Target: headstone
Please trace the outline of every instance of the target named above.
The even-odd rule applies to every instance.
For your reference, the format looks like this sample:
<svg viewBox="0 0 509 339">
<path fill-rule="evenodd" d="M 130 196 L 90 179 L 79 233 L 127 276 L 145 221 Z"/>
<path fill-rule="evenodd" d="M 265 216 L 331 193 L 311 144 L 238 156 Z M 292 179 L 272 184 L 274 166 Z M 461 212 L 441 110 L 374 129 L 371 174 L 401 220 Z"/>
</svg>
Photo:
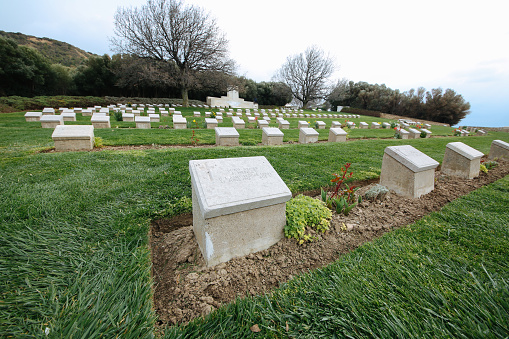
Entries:
<svg viewBox="0 0 509 339">
<path fill-rule="evenodd" d="M 218 123 L 222 123 L 223 121 L 223 117 L 221 115 L 217 115 L 216 118 L 216 119 Z"/>
<path fill-rule="evenodd" d="M 83 109 L 81 108 L 79 108 L 75 107 L 74 110 L 75 113 L 82 113 Z"/>
<path fill-rule="evenodd" d="M 93 114 L 93 110 L 91 109 L 83 109 L 82 112 L 82 116 L 92 116 Z"/>
<path fill-rule="evenodd" d="M 335 128 L 330 128 L 329 133 L 328 142 L 346 142 L 346 140 L 347 132 L 342 129 L 342 128 L 337 127 Z"/>
<path fill-rule="evenodd" d="M 233 126 L 236 129 L 244 129 L 245 127 L 245 121 L 242 119 L 238 117 L 234 117 L 232 118 Z"/>
<path fill-rule="evenodd" d="M 153 114 L 148 114 L 148 118 L 149 117 L 151 122 L 160 122 L 160 118 L 159 114 L 155 114 L 151 113 Z"/>
<path fill-rule="evenodd" d="M 480 129 L 476 131 L 476 135 L 481 136 L 483 136 L 487 134 L 484 130 Z"/>
<path fill-rule="evenodd" d="M 447 144 L 444 157 L 441 168 L 441 172 L 447 175 L 468 179 L 473 179 L 479 175 L 480 167 L 480 161 L 483 154 L 477 150 L 461 142 L 452 142 Z"/>
<path fill-rule="evenodd" d="M 380 124 L 376 122 L 372 122 L 371 124 L 371 128 L 374 129 L 378 129 L 380 128 Z"/>
<path fill-rule="evenodd" d="M 432 133 L 432 132 L 428 130 L 423 128 L 423 129 L 420 130 L 422 134 L 423 131 L 426 135 L 425 138 L 430 138 L 430 137 Z"/>
<path fill-rule="evenodd" d="M 362 129 L 368 129 L 369 127 L 369 125 L 365 122 L 360 122 L 359 124 L 359 128 Z"/>
<path fill-rule="evenodd" d="M 342 126 L 342 124 L 340 122 L 336 121 L 332 121 L 331 126 L 331 128 L 341 128 Z"/>
<path fill-rule="evenodd" d="M 216 134 L 216 145 L 219 146 L 238 146 L 239 144 L 239 133 L 235 128 L 231 127 L 217 127 L 215 128 Z"/>
<path fill-rule="evenodd" d="M 151 120 L 149 116 L 135 116 L 135 121 L 137 130 L 138 129 L 150 129 L 151 127 Z"/>
<path fill-rule="evenodd" d="M 186 118 L 181 115 L 177 114 L 174 114 L 172 118 L 173 124 L 173 128 L 176 129 L 187 129 L 187 122 Z"/>
<path fill-rule="evenodd" d="M 299 135 L 299 143 L 303 144 L 310 143 L 314 143 L 318 142 L 319 133 L 314 129 L 313 128 L 303 127 L 305 128 L 300 128 Z"/>
<path fill-rule="evenodd" d="M 55 113 L 55 109 L 53 108 L 43 108 L 42 114 L 45 115 L 54 115 Z"/>
<path fill-rule="evenodd" d="M 218 123 L 217 119 L 213 118 L 205 118 L 205 122 L 206 122 L 207 129 L 215 129 L 218 125 Z"/>
<path fill-rule="evenodd" d="M 43 128 L 54 128 L 58 125 L 64 125 L 64 123 L 63 116 L 59 115 L 42 115 L 40 119 L 42 129 Z"/>
<path fill-rule="evenodd" d="M 28 112 L 24 115 L 26 122 L 35 122 L 40 121 L 40 119 L 42 116 L 43 115 L 42 112 Z"/>
<path fill-rule="evenodd" d="M 326 125 L 325 122 L 321 121 L 317 121 L 316 123 L 318 127 L 318 129 L 325 129 Z"/>
<path fill-rule="evenodd" d="M 430 157 L 409 145 L 402 145 L 400 146 L 391 146 L 386 148 L 384 153 L 380 178 L 380 184 L 406 197 L 417 198 L 434 190 L 434 172 L 439 163 Z"/>
<path fill-rule="evenodd" d="M 200 117 L 201 115 L 202 114 L 198 111 L 194 111 L 194 117 Z"/>
<path fill-rule="evenodd" d="M 281 120 L 278 122 L 279 128 L 280 129 L 289 129 L 290 127 L 290 123 L 286 120 Z"/>
<path fill-rule="evenodd" d="M 281 132 L 279 128 L 271 127 L 263 127 L 262 130 L 262 144 L 265 145 L 282 145 L 284 136 L 283 132 Z"/>
<path fill-rule="evenodd" d="M 489 160 L 493 160 L 499 158 L 509 159 L 509 143 L 505 142 L 501 140 L 494 140 L 491 145 L 491 146 L 488 158 Z"/>
<path fill-rule="evenodd" d="M 190 160 L 189 165 L 192 187 L 193 221 L 193 230 L 206 264 L 210 267 L 237 257 L 260 251 L 268 248 L 283 238 L 283 230 L 286 223 L 286 203 L 291 197 L 291 192 L 264 156 L 259 157 L 195 160 Z"/>
<path fill-rule="evenodd" d="M 76 121 L 76 113 L 64 112 L 65 113 L 61 113 L 61 115 L 63 118 L 64 122 L 67 121 Z"/>
<path fill-rule="evenodd" d="M 306 121 L 298 121 L 298 127 L 299 129 L 303 128 L 307 128 L 309 127 L 309 123 Z"/>
<path fill-rule="evenodd" d="M 391 124 L 387 122 L 383 122 L 382 125 L 384 128 L 388 128 L 392 125 Z"/>
<path fill-rule="evenodd" d="M 94 127 L 90 125 L 57 125 L 53 133 L 52 134 L 52 138 L 55 144 L 55 151 L 71 151 L 92 150 L 94 145 Z"/>
<path fill-rule="evenodd" d="M 409 139 L 416 139 L 420 138 L 420 136 L 421 132 L 419 130 L 411 128 L 409 128 Z"/>
<path fill-rule="evenodd" d="M 132 113 L 122 113 L 122 120 L 125 122 L 134 122 L 134 117 L 136 116 Z"/>
<path fill-rule="evenodd" d="M 401 139 L 409 139 L 409 137 L 410 133 L 404 129 L 400 128 L 395 132 L 399 134 Z"/>
<path fill-rule="evenodd" d="M 267 127 L 269 126 L 269 122 L 265 120 L 261 119 L 259 119 L 258 121 L 257 119 L 258 127 L 260 128 Z"/>
</svg>

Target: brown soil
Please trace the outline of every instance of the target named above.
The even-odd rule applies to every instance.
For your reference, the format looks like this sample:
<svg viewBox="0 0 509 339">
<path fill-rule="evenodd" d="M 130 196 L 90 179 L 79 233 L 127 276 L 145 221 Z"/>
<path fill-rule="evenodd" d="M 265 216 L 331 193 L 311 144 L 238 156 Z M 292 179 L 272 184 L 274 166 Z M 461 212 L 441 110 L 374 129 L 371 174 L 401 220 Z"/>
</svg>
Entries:
<svg viewBox="0 0 509 339">
<path fill-rule="evenodd" d="M 447 203 L 482 186 L 493 182 L 509 174 L 509 161 L 499 161 L 500 165 L 472 180 L 466 180 L 448 177 L 436 172 L 435 189 L 430 193 L 418 199 L 407 199 L 393 193 L 388 194 L 383 201 L 364 201 L 347 216 L 334 214 L 329 232 L 318 236 L 319 240 L 299 246 L 295 240 L 284 239 L 266 250 L 231 260 L 210 268 L 205 267 L 203 258 L 195 240 L 192 228 L 192 214 L 181 215 L 171 219 L 153 220 L 150 235 L 150 244 L 152 252 L 154 287 L 154 303 L 161 328 L 168 324 L 185 323 L 218 307 L 233 300 L 238 296 L 263 294 L 270 291 L 298 274 L 329 264 L 342 255 L 394 229 L 403 227 L 442 207 Z M 375 183 L 367 183 L 358 192 L 362 194 Z M 308 192 L 316 196 L 316 192 Z"/>
</svg>

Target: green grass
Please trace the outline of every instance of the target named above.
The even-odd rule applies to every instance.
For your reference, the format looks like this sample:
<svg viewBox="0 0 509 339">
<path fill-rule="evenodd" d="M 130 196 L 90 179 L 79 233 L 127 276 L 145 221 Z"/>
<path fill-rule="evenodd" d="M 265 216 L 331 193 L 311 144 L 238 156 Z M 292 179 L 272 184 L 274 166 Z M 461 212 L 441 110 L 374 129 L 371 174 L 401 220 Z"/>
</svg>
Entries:
<svg viewBox="0 0 509 339">
<path fill-rule="evenodd" d="M 446 143 L 459 140 L 487 154 L 493 139 L 509 140 L 506 133 L 492 133 L 485 137 L 421 139 L 417 140 L 359 140 L 346 143 L 324 143 L 307 145 L 291 144 L 275 147 L 253 146 L 120 151 L 50 153 L 34 152 L 52 146 L 51 129 L 42 129 L 37 124 L 24 122 L 23 113 L 0 114 L 0 262 L 0 337 L 42 337 L 46 327 L 50 328 L 50 337 L 96 337 L 151 338 L 155 319 L 151 299 L 150 259 L 147 233 L 151 219 L 190 211 L 191 188 L 188 167 L 189 160 L 198 159 L 265 155 L 293 193 L 330 185 L 331 174 L 346 162 L 351 162 L 355 181 L 379 177 L 384 148 L 391 145 L 410 144 L 441 162 Z M 169 144 L 188 139 L 187 131 L 155 129 L 145 131 L 116 127 L 114 121 L 112 129 L 96 130 L 96 135 L 104 139 L 105 144 Z M 256 144 L 261 140 L 261 130 L 241 130 L 241 142 Z M 213 131 L 198 129 L 205 143 L 213 143 Z M 286 139 L 296 138 L 291 129 Z M 253 312 L 261 313 L 256 307 Z"/>
<path fill-rule="evenodd" d="M 509 176 L 455 201 L 436 213 L 432 214 L 409 226 L 388 234 L 373 242 L 364 245 L 326 267 L 295 278 L 267 296 L 247 297 L 219 309 L 204 319 L 200 318 L 186 326 L 172 328 L 167 331 L 166 338 L 191 338 L 212 337 L 216 338 L 283 337 L 338 338 L 342 337 L 411 338 L 506 338 L 509 334 L 509 236 L 507 207 L 509 203 Z M 263 331 L 255 335 L 249 328 L 256 323 Z"/>
</svg>

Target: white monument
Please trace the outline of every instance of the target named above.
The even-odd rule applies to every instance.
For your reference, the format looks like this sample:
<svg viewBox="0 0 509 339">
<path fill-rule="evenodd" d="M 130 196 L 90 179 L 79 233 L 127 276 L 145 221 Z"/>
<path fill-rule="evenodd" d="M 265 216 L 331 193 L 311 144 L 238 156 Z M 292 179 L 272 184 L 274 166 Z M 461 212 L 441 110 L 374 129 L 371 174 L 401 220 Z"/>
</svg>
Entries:
<svg viewBox="0 0 509 339">
<path fill-rule="evenodd" d="M 221 96 L 221 98 L 213 97 L 207 97 L 207 105 L 214 107 L 223 107 L 244 108 L 258 108 L 258 104 L 252 102 L 246 101 L 239 97 L 239 92 L 236 90 L 231 90 L 227 92 L 227 96 Z"/>
</svg>

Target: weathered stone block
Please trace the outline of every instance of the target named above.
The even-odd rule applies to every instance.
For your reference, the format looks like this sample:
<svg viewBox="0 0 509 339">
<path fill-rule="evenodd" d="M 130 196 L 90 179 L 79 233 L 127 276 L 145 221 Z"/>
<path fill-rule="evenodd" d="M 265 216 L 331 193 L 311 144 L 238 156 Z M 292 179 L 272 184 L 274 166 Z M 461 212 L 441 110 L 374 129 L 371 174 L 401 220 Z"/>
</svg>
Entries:
<svg viewBox="0 0 509 339">
<path fill-rule="evenodd" d="M 215 135 L 216 145 L 219 146 L 239 146 L 239 134 L 235 128 L 231 127 L 216 127 L 215 130 Z"/>
<path fill-rule="evenodd" d="M 316 123 L 318 127 L 318 129 L 325 129 L 326 125 L 325 122 L 321 121 L 317 121 Z"/>
<path fill-rule="evenodd" d="M 134 122 L 135 115 L 132 113 L 123 113 L 122 116 L 122 120 L 126 122 Z"/>
<path fill-rule="evenodd" d="M 67 121 L 76 121 L 76 113 L 65 112 L 60 115 L 63 117 L 64 122 Z"/>
<path fill-rule="evenodd" d="M 264 156 L 244 158 L 212 159 L 206 160 L 192 160 L 189 164 L 192 186 L 193 222 L 193 230 L 207 266 L 213 266 L 231 259 L 266 249 L 279 241 L 283 236 L 283 231 L 286 220 L 285 210 L 287 201 L 291 198 L 291 192 Z"/>
<path fill-rule="evenodd" d="M 416 139 L 420 138 L 420 136 L 421 132 L 419 130 L 411 128 L 409 128 L 409 139 Z"/>
<path fill-rule="evenodd" d="M 59 115 L 42 115 L 40 119 L 42 129 L 43 128 L 54 128 L 58 125 L 64 125 L 64 123 L 63 116 Z"/>
<path fill-rule="evenodd" d="M 307 128 L 309 127 L 309 123 L 306 121 L 298 121 L 298 127 L 299 129 L 303 128 Z"/>
<path fill-rule="evenodd" d="M 213 118 L 205 118 L 205 122 L 206 122 L 207 129 L 216 129 L 214 128 L 218 127 L 218 123 L 217 119 Z"/>
<path fill-rule="evenodd" d="M 245 122 L 244 120 L 237 117 L 232 117 L 233 127 L 236 129 L 244 129 L 245 127 Z"/>
<path fill-rule="evenodd" d="M 135 121 L 137 130 L 138 129 L 150 129 L 151 127 L 151 122 L 150 117 L 146 116 L 135 116 Z"/>
<path fill-rule="evenodd" d="M 492 160 L 496 158 L 500 158 L 509 159 L 509 143 L 505 142 L 501 140 L 494 140 L 491 145 L 491 146 L 488 158 L 490 160 Z"/>
<path fill-rule="evenodd" d="M 92 150 L 94 145 L 94 127 L 90 125 L 57 125 L 52 135 L 52 138 L 55 144 L 55 151 L 71 151 Z"/>
<path fill-rule="evenodd" d="M 97 115 L 97 113 L 94 113 L 91 118 L 91 122 L 95 129 L 104 128 L 109 128 L 111 127 L 110 122 L 110 118 L 109 116 L 101 115 Z"/>
<path fill-rule="evenodd" d="M 315 130 L 312 128 L 300 128 L 299 137 L 299 143 L 304 143 L 302 144 L 309 143 L 314 143 L 318 142 L 319 133 Z"/>
<path fill-rule="evenodd" d="M 444 157 L 441 168 L 441 172 L 445 174 L 466 179 L 473 179 L 479 175 L 480 167 L 480 161 L 483 154 L 477 150 L 461 142 L 452 142 L 447 144 Z"/>
<path fill-rule="evenodd" d="M 413 147 L 409 145 L 403 145 L 401 146 L 395 146 L 387 147 L 384 153 L 380 178 L 380 184 L 389 188 L 397 193 L 410 198 L 417 198 L 434 190 L 434 170 L 439 164 L 438 162 Z"/>
<path fill-rule="evenodd" d="M 362 129 L 368 129 L 369 127 L 369 125 L 365 122 L 360 122 L 359 124 L 359 128 Z"/>
<path fill-rule="evenodd" d="M 28 112 L 24 115 L 26 122 L 38 122 L 42 116 L 43 115 L 42 112 Z"/>
<path fill-rule="evenodd" d="M 346 142 L 346 140 L 347 132 L 345 131 L 341 128 L 335 127 L 337 128 L 330 128 L 329 133 L 328 142 Z"/>
<path fill-rule="evenodd" d="M 279 128 L 271 127 L 263 127 L 262 130 L 262 144 L 265 145 L 282 145 L 283 143 L 284 133 L 280 131 L 280 129 Z"/>
</svg>

